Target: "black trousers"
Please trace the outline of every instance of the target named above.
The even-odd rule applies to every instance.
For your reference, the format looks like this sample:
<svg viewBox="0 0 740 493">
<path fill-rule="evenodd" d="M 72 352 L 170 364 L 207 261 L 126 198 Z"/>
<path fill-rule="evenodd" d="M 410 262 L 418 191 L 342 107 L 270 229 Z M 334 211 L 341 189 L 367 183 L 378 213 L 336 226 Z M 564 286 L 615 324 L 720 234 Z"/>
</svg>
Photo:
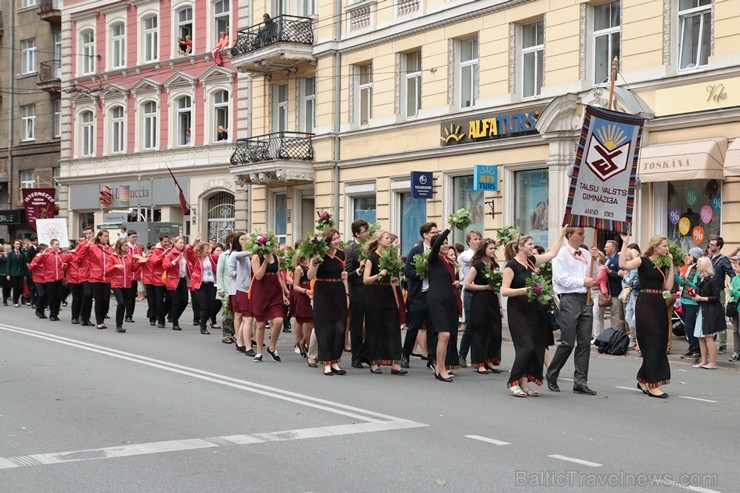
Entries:
<svg viewBox="0 0 740 493">
<path fill-rule="evenodd" d="M 193 319 L 194 325 L 200 325 L 200 312 L 201 314 L 200 300 L 195 291 L 191 292 L 191 299 L 193 315 Z"/>
<path fill-rule="evenodd" d="M 23 283 L 25 280 L 25 276 L 12 276 L 10 281 L 12 289 L 12 295 L 13 303 L 18 304 L 20 299 L 23 295 Z"/>
<path fill-rule="evenodd" d="M 217 314 L 221 308 L 222 302 L 216 299 L 216 288 L 214 283 L 207 283 L 203 282 L 198 290 L 192 292 L 193 294 L 193 301 L 197 300 L 200 311 L 199 314 L 199 325 L 201 330 L 206 329 L 209 321 L 215 320 Z M 193 305 L 193 309 L 195 312 L 195 302 Z"/>
<path fill-rule="evenodd" d="M 46 308 L 47 298 L 45 290 L 45 283 L 35 283 L 36 303 L 36 314 L 43 314 Z"/>
<path fill-rule="evenodd" d="M 125 307 L 125 316 L 129 318 L 133 317 L 134 309 L 135 309 L 136 295 L 132 299 L 127 299 Z M 132 288 L 134 293 L 138 292 L 137 291 L 137 283 L 138 283 L 135 279 L 132 283 Z"/>
<path fill-rule="evenodd" d="M 33 280 L 32 275 L 29 273 L 26 278 L 28 284 L 30 296 L 30 301 L 32 305 L 38 305 L 38 299 L 39 295 L 36 288 L 36 284 Z"/>
<path fill-rule="evenodd" d="M 403 346 L 402 355 L 408 358 L 411 354 L 415 345 L 419 329 L 424 325 L 427 316 L 426 305 L 426 301 L 427 293 L 422 293 L 420 297 L 409 302 L 408 309 L 408 321 L 406 334 Z M 427 342 L 429 359 L 432 362 L 436 356 L 436 337 L 434 341 L 434 346 L 430 345 L 429 338 L 430 331 L 427 329 L 428 344 Z"/>
<path fill-rule="evenodd" d="M 58 317 L 62 300 L 63 300 L 65 289 L 61 281 L 50 282 L 44 283 L 44 290 L 46 294 L 46 299 L 48 303 L 50 313 L 49 314 L 50 317 L 54 316 Z"/>
<path fill-rule="evenodd" d="M 110 289 L 111 291 L 110 283 L 90 283 L 95 304 L 95 311 L 96 325 L 104 324 L 105 316 L 109 312 L 110 298 Z"/>
<path fill-rule="evenodd" d="M 363 327 L 365 316 L 365 312 L 366 304 L 364 299 L 356 301 L 350 301 L 350 341 L 352 352 L 352 361 L 362 361 L 367 358 L 365 345 L 363 339 Z"/>
<path fill-rule="evenodd" d="M 116 327 L 122 327 L 124 320 L 124 315 L 128 307 L 128 304 L 132 298 L 135 299 L 136 295 L 136 288 L 112 288 L 117 303 L 115 319 Z"/>
<path fill-rule="evenodd" d="M 71 318 L 74 319 L 80 320 L 81 306 L 82 308 L 83 289 L 82 284 L 68 283 L 68 287 L 72 296 L 71 309 Z M 86 320 L 83 317 L 82 320 Z"/>
<path fill-rule="evenodd" d="M 165 286 L 153 286 L 154 291 L 155 295 L 154 297 L 156 305 L 156 309 L 155 311 L 158 324 L 165 324 L 165 319 L 169 312 L 170 297 L 167 290 Z"/>
<path fill-rule="evenodd" d="M 155 289 L 154 285 L 150 284 L 144 284 L 145 293 L 147 302 L 147 316 L 148 320 L 152 321 L 157 319 L 157 307 L 156 300 Z"/>
<path fill-rule="evenodd" d="M 173 326 L 179 326 L 179 320 L 188 303 L 188 296 L 187 281 L 185 277 L 181 277 L 177 286 L 174 290 L 168 291 L 168 295 L 170 296 L 170 302 L 169 313 Z"/>
<path fill-rule="evenodd" d="M 85 281 L 81 283 L 82 289 L 82 294 L 80 310 L 79 316 L 85 321 L 90 321 L 93 303 L 92 287 L 89 281 Z"/>
<path fill-rule="evenodd" d="M 5 304 L 10 297 L 11 299 L 11 292 L 12 284 L 10 279 L 8 279 L 8 276 L 2 276 L 2 285 L 3 297 L 3 301 Z"/>
</svg>

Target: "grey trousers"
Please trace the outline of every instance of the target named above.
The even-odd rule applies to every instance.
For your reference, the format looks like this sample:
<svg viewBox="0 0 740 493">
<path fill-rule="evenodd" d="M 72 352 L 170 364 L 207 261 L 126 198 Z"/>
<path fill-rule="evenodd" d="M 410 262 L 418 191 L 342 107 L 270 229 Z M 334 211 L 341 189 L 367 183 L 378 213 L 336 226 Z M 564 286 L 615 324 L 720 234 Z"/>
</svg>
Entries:
<svg viewBox="0 0 740 493">
<path fill-rule="evenodd" d="M 575 368 L 574 377 L 574 387 L 587 386 L 589 362 L 590 358 L 590 345 L 593 321 L 593 299 L 588 306 L 585 302 L 585 293 L 581 295 L 560 295 L 561 335 L 547 373 L 547 379 L 556 381 L 562 368 L 575 348 L 574 363 Z"/>
</svg>

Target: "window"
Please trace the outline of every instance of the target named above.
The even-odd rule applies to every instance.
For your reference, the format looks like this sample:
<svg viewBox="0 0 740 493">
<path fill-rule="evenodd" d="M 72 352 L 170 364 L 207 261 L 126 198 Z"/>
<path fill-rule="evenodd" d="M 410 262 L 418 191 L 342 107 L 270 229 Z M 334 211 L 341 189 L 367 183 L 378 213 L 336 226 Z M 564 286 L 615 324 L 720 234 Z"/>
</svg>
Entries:
<svg viewBox="0 0 740 493">
<path fill-rule="evenodd" d="M 419 230 L 421 226 L 426 220 L 426 200 L 412 198 L 410 192 L 403 192 L 398 194 L 398 199 L 400 219 L 400 231 L 401 249 L 402 255 L 407 254 L 419 239 Z"/>
<path fill-rule="evenodd" d="M 314 77 L 302 79 L 302 103 L 301 107 L 303 111 L 301 123 L 301 130 L 307 133 L 313 133 L 315 125 L 315 109 L 316 105 L 315 96 L 315 79 Z"/>
<path fill-rule="evenodd" d="M 191 7 L 186 7 L 177 12 L 177 37 L 182 41 L 190 41 L 190 45 L 184 44 L 180 44 L 178 48 L 180 55 L 187 55 L 193 52 L 192 46 L 193 26 L 193 11 Z"/>
<path fill-rule="evenodd" d="M 665 182 L 665 193 L 667 197 L 665 213 L 668 217 L 667 226 L 667 234 L 669 241 L 677 243 L 686 251 L 694 247 L 705 249 L 711 235 L 719 235 L 722 223 L 722 180 L 695 179 L 691 180 L 677 180 Z M 695 243 L 695 239 L 701 239 L 700 243 Z"/>
<path fill-rule="evenodd" d="M 22 0 L 21 4 L 21 8 L 27 8 L 32 7 L 37 5 L 37 0 Z"/>
<path fill-rule="evenodd" d="M 59 138 L 61 135 L 61 99 L 57 99 L 52 101 L 52 113 L 53 111 L 52 120 L 52 136 L 55 138 Z"/>
<path fill-rule="evenodd" d="M 473 229 L 479 231 L 485 231 L 484 218 L 484 191 L 473 191 L 474 179 L 472 175 L 452 177 L 453 193 L 451 211 L 456 211 L 461 208 L 465 208 L 470 212 L 472 223 L 468 229 Z M 457 230 L 452 233 L 455 242 L 464 243 L 464 234 Z"/>
<path fill-rule="evenodd" d="M 229 94 L 226 90 L 216 91 L 214 95 L 214 132 L 214 141 L 219 141 L 219 133 L 219 127 L 223 127 L 224 131 L 228 131 L 229 125 L 229 113 L 230 109 Z M 227 138 L 220 139 L 221 140 L 228 140 L 228 136 Z"/>
<path fill-rule="evenodd" d="M 61 168 L 59 167 L 52 167 L 52 182 L 55 189 L 55 200 L 58 200 L 59 195 L 61 191 L 61 184 L 59 180 Z"/>
<path fill-rule="evenodd" d="M 402 54 L 402 73 L 403 81 L 401 89 L 402 91 L 402 101 L 403 113 L 405 117 L 413 117 L 417 116 L 421 105 L 421 52 Z"/>
<path fill-rule="evenodd" d="M 122 153 L 125 149 L 124 145 L 125 132 L 124 134 L 125 114 L 123 106 L 115 106 L 110 111 L 110 153 Z"/>
<path fill-rule="evenodd" d="M 192 108 L 192 102 L 190 96 L 183 96 L 177 100 L 177 145 L 182 146 L 191 145 L 191 130 Z"/>
<path fill-rule="evenodd" d="M 24 170 L 20 171 L 20 189 L 27 188 L 34 188 L 36 185 L 36 181 L 35 170 L 31 169 L 32 170 Z"/>
<path fill-rule="evenodd" d="M 220 32 L 225 32 L 229 36 L 230 14 L 230 4 L 229 0 L 219 0 L 213 3 L 214 15 L 214 39 L 218 39 Z"/>
<path fill-rule="evenodd" d="M 679 68 L 688 70 L 707 65 L 711 47 L 711 0 L 679 0 Z"/>
<path fill-rule="evenodd" d="M 54 78 L 58 80 L 61 79 L 61 61 L 62 55 L 61 32 L 59 31 L 53 31 L 53 44 L 54 62 Z"/>
<path fill-rule="evenodd" d="M 80 53 L 81 58 L 80 62 L 82 75 L 87 75 L 95 73 L 95 41 L 94 32 L 91 30 L 87 30 L 82 33 L 80 38 L 81 54 Z"/>
<path fill-rule="evenodd" d="M 79 156 L 92 156 L 94 152 L 94 143 L 93 139 L 94 135 L 94 116 L 92 111 L 88 110 L 82 112 L 80 115 L 80 149 Z"/>
<path fill-rule="evenodd" d="M 298 0 L 298 5 L 299 15 L 304 17 L 308 17 L 315 14 L 315 9 L 314 0 Z"/>
<path fill-rule="evenodd" d="M 522 96 L 525 98 L 534 97 L 540 94 L 541 88 L 543 83 L 544 31 L 544 21 L 538 21 L 534 23 L 522 26 L 522 75 L 523 85 Z"/>
<path fill-rule="evenodd" d="M 287 240 L 287 193 L 275 193 L 273 196 L 273 210 L 274 212 L 272 228 L 278 241 L 284 244 Z"/>
<path fill-rule="evenodd" d="M 372 64 L 356 66 L 357 100 L 359 104 L 359 108 L 356 112 L 357 123 L 361 125 L 367 125 L 372 117 Z"/>
<path fill-rule="evenodd" d="M 515 228 L 523 234 L 532 236 L 536 245 L 548 248 L 548 231 L 549 185 L 547 169 L 536 169 L 516 172 L 514 176 L 515 182 L 515 208 L 514 212 L 515 218 Z"/>
<path fill-rule="evenodd" d="M 620 17 L 620 0 L 597 6 L 593 8 L 594 16 L 593 22 L 594 38 L 594 84 L 601 84 L 610 82 L 612 60 L 620 55 L 620 41 L 621 31 L 620 26 L 621 22 Z"/>
<path fill-rule="evenodd" d="M 208 211 L 207 215 L 208 227 L 208 238 L 217 238 L 217 241 L 223 243 L 228 232 L 235 231 L 235 196 L 227 192 L 220 192 L 208 198 Z"/>
<path fill-rule="evenodd" d="M 357 219 L 363 219 L 369 223 L 367 224 L 375 224 L 377 215 L 376 197 L 374 196 L 356 197 L 352 199 L 353 204 L 354 218 Z"/>
<path fill-rule="evenodd" d="M 110 58 L 111 68 L 120 68 L 125 66 L 125 52 L 126 48 L 125 29 L 125 25 L 122 21 L 111 26 L 110 30 L 111 54 Z"/>
<path fill-rule="evenodd" d="M 152 150 L 156 148 L 157 144 L 157 104 L 151 100 L 142 104 L 143 116 L 143 133 L 142 138 L 143 148 L 146 150 Z"/>
<path fill-rule="evenodd" d="M 479 71 L 478 48 L 478 39 L 476 37 L 460 41 L 459 45 L 460 53 L 459 75 L 460 89 L 459 98 L 460 108 L 469 108 L 475 105 L 478 92 L 478 78 Z"/>
<path fill-rule="evenodd" d="M 35 138 L 35 121 L 36 115 L 35 108 L 35 104 L 26 105 L 20 106 L 21 120 L 21 141 L 34 140 Z"/>
<path fill-rule="evenodd" d="M 276 86 L 275 113 L 273 124 L 275 132 L 282 132 L 287 130 L 288 110 L 288 88 L 287 84 Z"/>
<path fill-rule="evenodd" d="M 21 46 L 21 74 L 27 74 L 34 73 L 37 71 L 36 64 L 36 45 L 35 38 L 30 38 L 32 39 L 21 40 L 20 44 Z"/>
<path fill-rule="evenodd" d="M 152 15 L 143 20 L 144 52 L 143 55 L 144 62 L 152 62 L 158 60 L 158 19 L 156 15 Z"/>
</svg>

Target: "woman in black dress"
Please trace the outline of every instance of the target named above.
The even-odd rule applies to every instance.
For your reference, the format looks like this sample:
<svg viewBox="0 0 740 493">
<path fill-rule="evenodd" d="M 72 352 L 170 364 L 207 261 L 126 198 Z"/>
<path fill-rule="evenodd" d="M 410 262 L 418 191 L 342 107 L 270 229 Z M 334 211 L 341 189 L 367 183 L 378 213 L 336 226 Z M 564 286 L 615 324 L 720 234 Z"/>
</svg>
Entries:
<svg viewBox="0 0 740 493">
<path fill-rule="evenodd" d="M 667 394 L 657 388 L 670 382 L 670 368 L 667 356 L 668 332 L 668 317 L 665 300 L 666 292 L 669 297 L 674 281 L 673 259 L 669 251 L 667 236 L 657 235 L 652 237 L 643 256 L 626 261 L 626 253 L 629 235 L 622 234 L 623 245 L 619 257 L 619 269 L 632 270 L 637 268 L 640 287 L 635 306 L 635 318 L 638 344 L 642 353 L 642 364 L 637 374 L 638 388 L 650 397 L 667 398 Z M 658 268 L 654 263 L 661 256 L 668 256 L 670 268 Z"/>
<path fill-rule="evenodd" d="M 311 305 L 310 290 L 310 281 L 308 277 L 308 272 L 309 268 L 306 259 L 298 252 L 296 259 L 296 265 L 293 277 L 293 285 L 291 311 L 296 319 L 297 325 L 296 330 L 297 336 L 297 343 L 301 356 L 305 358 L 307 356 L 310 338 L 313 327 L 313 309 Z"/>
<path fill-rule="evenodd" d="M 370 364 L 370 372 L 376 374 L 382 373 L 380 365 L 391 365 L 391 373 L 395 375 L 404 375 L 408 372 L 400 367 L 401 351 L 401 343 L 400 324 L 396 294 L 387 270 L 380 268 L 380 257 L 392 242 L 390 234 L 385 231 L 377 231 L 366 244 L 367 262 L 363 274 L 363 283 L 368 286 L 365 314 L 366 338 L 365 343 Z"/>
<path fill-rule="evenodd" d="M 505 251 L 507 262 L 503 272 L 501 294 L 508 297 L 507 307 L 509 327 L 515 350 L 515 358 L 508 382 L 509 391 L 516 397 L 539 396 L 539 392 L 529 388 L 529 381 L 541 386 L 543 375 L 544 354 L 551 337 L 546 311 L 546 306 L 536 301 L 528 301 L 527 293 L 529 288 L 525 287 L 526 279 L 539 272 L 538 266 L 551 260 L 558 252 L 565 233 L 565 227 L 547 253 L 539 255 L 533 255 L 535 247 L 532 236 L 520 236 L 506 245 Z"/>
<path fill-rule="evenodd" d="M 699 304 L 699 315 L 694 334 L 699 340 L 701 357 L 701 361 L 693 366 L 695 368 L 716 369 L 717 347 L 714 341 L 715 334 L 726 330 L 725 310 L 720 300 L 720 296 L 724 289 L 724 276 L 716 275 L 713 265 L 709 257 L 704 256 L 697 260 L 697 270 L 700 276 L 695 295 L 691 298 Z"/>
<path fill-rule="evenodd" d="M 480 245 L 471 260 L 471 267 L 465 280 L 465 291 L 472 293 L 469 324 L 472 333 L 471 356 L 471 365 L 479 374 L 501 373 L 501 370 L 495 367 L 501 363 L 502 328 L 502 313 L 499 295 L 490 285 L 485 276 L 485 272 L 487 265 L 494 271 L 499 269 L 495 256 L 496 244 L 492 239 L 486 238 Z"/>
<path fill-rule="evenodd" d="M 334 374 L 343 375 L 347 372 L 340 368 L 339 364 L 344 347 L 344 341 L 347 322 L 347 311 L 349 304 L 349 298 L 343 251 L 338 250 L 340 241 L 339 232 L 334 228 L 327 228 L 324 232 L 323 236 L 328 246 L 328 252 L 323 258 L 323 262 L 318 264 L 318 255 L 312 259 L 308 273 L 308 277 L 312 280 L 314 301 L 314 329 L 317 340 L 318 350 L 318 359 L 324 366 L 324 375 L 330 376 Z"/>
<path fill-rule="evenodd" d="M 448 370 L 459 368 L 459 354 L 457 348 L 457 341 L 459 318 L 462 308 L 462 304 L 458 289 L 459 283 L 455 273 L 455 265 L 448 257 L 449 246 L 447 241 L 452 225 L 450 227 L 432 238 L 432 247 L 429 255 L 428 266 L 428 273 L 429 289 L 427 293 L 427 311 L 429 346 L 429 355 L 431 360 L 434 337 L 436 336 L 436 356 L 434 364 L 435 376 L 438 380 L 446 382 L 453 382 Z"/>
</svg>

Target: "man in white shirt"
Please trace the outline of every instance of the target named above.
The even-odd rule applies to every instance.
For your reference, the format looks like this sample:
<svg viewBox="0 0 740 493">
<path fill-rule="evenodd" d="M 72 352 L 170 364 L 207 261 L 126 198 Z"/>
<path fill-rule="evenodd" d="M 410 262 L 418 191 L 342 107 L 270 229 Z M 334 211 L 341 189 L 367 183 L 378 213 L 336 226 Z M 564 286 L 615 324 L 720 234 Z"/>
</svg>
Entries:
<svg viewBox="0 0 740 493">
<path fill-rule="evenodd" d="M 459 269 L 459 278 L 461 286 L 464 286 L 464 281 L 471 267 L 472 257 L 478 249 L 482 240 L 482 236 L 480 232 L 475 230 L 470 230 L 466 236 L 466 242 L 468 249 L 458 256 Z M 463 290 L 463 307 L 465 327 L 460 343 L 459 355 L 460 363 L 463 368 L 467 367 L 466 359 L 470 348 L 472 335 L 470 328 L 470 309 L 472 301 L 472 292 Z"/>
<path fill-rule="evenodd" d="M 593 300 L 586 304 L 587 290 L 592 287 L 594 282 L 591 271 L 591 253 L 585 249 L 580 248 L 584 241 L 584 229 L 580 227 L 568 227 L 565 234 L 567 242 L 552 261 L 553 285 L 555 293 L 559 295 L 560 302 L 561 336 L 546 375 L 549 391 L 560 392 L 557 379 L 562 368 L 575 348 L 574 363 L 575 368 L 573 392 L 581 394 L 594 395 L 597 393 L 588 387 L 588 372 L 590 353 L 590 345 L 593 321 Z"/>
</svg>

